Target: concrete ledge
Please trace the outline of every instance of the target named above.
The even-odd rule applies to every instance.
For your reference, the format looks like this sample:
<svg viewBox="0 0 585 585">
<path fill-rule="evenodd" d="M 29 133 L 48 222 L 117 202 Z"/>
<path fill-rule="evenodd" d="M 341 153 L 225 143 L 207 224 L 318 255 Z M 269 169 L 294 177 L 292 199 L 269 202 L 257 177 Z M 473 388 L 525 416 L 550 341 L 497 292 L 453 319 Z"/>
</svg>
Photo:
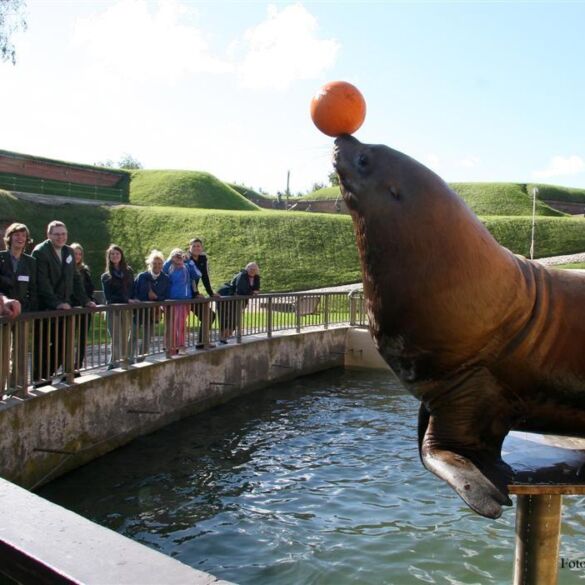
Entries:
<svg viewBox="0 0 585 585">
<path fill-rule="evenodd" d="M 194 569 L 174 559 L 131 540 L 33 494 L 0 478 L 0 575 L 5 574 L 21 583 L 82 583 L 86 585 L 116 584 L 121 585 L 194 585 L 229 584 L 206 573 Z"/>
<path fill-rule="evenodd" d="M 0 476 L 21 486 L 33 489 L 138 437 L 151 432 L 179 419 L 207 409 L 242 394 L 282 381 L 344 364 L 347 326 L 328 330 L 318 330 L 269 338 L 261 338 L 156 363 L 144 362 L 125 371 L 111 372 L 102 376 L 87 376 L 83 382 L 59 389 L 51 388 L 28 400 L 11 399 L 0 411 Z"/>
</svg>

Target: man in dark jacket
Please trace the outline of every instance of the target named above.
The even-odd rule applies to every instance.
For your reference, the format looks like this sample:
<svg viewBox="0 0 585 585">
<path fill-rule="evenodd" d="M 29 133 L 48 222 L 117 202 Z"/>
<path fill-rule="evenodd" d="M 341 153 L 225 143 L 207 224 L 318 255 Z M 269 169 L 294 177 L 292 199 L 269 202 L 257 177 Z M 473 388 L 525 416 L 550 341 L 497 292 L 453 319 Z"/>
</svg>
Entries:
<svg viewBox="0 0 585 585">
<path fill-rule="evenodd" d="M 42 310 L 70 310 L 75 303 L 74 299 L 78 299 L 81 305 L 87 307 L 96 307 L 95 303 L 87 298 L 79 272 L 76 270 L 73 250 L 66 245 L 68 234 L 65 224 L 59 221 L 53 221 L 47 225 L 47 240 L 36 246 L 31 254 L 37 260 L 37 280 L 39 307 Z M 65 352 L 64 317 L 55 317 L 36 324 L 35 331 L 35 350 L 33 356 L 33 377 L 36 387 L 50 383 L 50 378 L 62 364 Z"/>
</svg>

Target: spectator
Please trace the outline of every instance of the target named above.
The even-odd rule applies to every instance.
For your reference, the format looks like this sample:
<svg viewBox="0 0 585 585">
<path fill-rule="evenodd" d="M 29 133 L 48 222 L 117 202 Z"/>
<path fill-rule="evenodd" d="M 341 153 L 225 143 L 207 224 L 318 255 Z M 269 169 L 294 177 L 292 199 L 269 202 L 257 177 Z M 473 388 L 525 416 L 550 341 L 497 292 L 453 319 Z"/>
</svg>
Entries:
<svg viewBox="0 0 585 585">
<path fill-rule="evenodd" d="M 13 223 L 6 230 L 4 237 L 6 247 L 5 251 L 0 252 L 0 293 L 19 301 L 24 312 L 33 311 L 38 309 L 36 270 L 36 260 L 31 256 L 25 253 L 26 246 L 31 242 L 29 230 L 25 224 Z"/>
<path fill-rule="evenodd" d="M 106 305 L 134 303 L 136 301 L 132 298 L 134 285 L 134 277 L 132 269 L 127 265 L 123 251 L 118 245 L 111 244 L 106 252 L 106 263 L 105 272 L 100 276 Z M 128 357 L 128 344 L 131 328 L 131 313 L 126 310 L 112 310 L 107 312 L 107 325 L 111 340 L 111 354 L 108 370 L 118 367 L 120 359 Z"/>
<path fill-rule="evenodd" d="M 86 295 L 79 272 L 75 268 L 75 262 L 72 248 L 66 244 L 68 235 L 67 228 L 62 221 L 51 221 L 47 227 L 47 240 L 36 246 L 32 253 L 37 265 L 37 285 L 39 310 L 70 310 L 77 302 L 80 306 L 91 307 L 97 306 Z M 50 378 L 63 363 L 65 351 L 64 327 L 65 321 L 64 316 L 55 317 L 53 323 L 37 321 L 35 326 L 33 362 L 33 379 L 37 388 L 51 383 Z"/>
<path fill-rule="evenodd" d="M 26 225 L 21 223 L 13 223 L 6 229 L 4 240 L 7 250 L 0 252 L 0 293 L 12 298 L 19 302 L 22 312 L 34 311 L 38 308 L 36 282 L 36 260 L 31 256 L 25 253 L 26 246 L 31 242 L 30 233 Z M 10 376 L 9 385 L 14 389 L 22 377 L 18 372 L 24 372 L 27 347 L 27 321 L 19 321 L 10 331 L 6 328 L 2 346 L 1 366 L 4 373 L 4 379 L 0 385 L 0 395 L 4 387 L 6 376 L 10 370 Z M 10 360 L 13 366 L 10 368 Z"/>
<path fill-rule="evenodd" d="M 194 293 L 198 294 L 198 284 L 201 274 L 194 264 L 190 262 L 185 264 L 185 253 L 180 249 L 174 249 L 165 263 L 163 267 L 164 272 L 169 275 L 170 282 L 169 299 L 178 300 L 190 300 Z M 167 321 L 167 325 L 171 327 L 170 344 L 169 350 L 171 354 L 185 353 L 186 349 L 185 340 L 185 322 L 189 312 L 189 303 L 177 304 L 170 307 L 170 317 Z"/>
<path fill-rule="evenodd" d="M 10 357 L 10 328 L 5 326 L 3 327 L 0 326 L 0 398 L 2 398 L 8 377 Z M 15 318 L 20 314 L 21 306 L 19 301 L 5 296 L 4 294 L 0 293 L 0 318 L 5 317 L 11 319 Z"/>
<path fill-rule="evenodd" d="M 77 351 L 75 361 L 75 375 L 79 376 L 79 371 L 83 366 L 85 358 L 88 331 L 91 325 L 92 317 L 92 313 L 87 313 L 78 316 L 76 331 L 77 343 Z M 87 297 L 93 302 L 97 304 L 94 294 L 94 288 L 89 268 L 84 261 L 84 250 L 80 243 L 72 243 L 71 246 L 73 250 L 76 268 L 80 274 L 82 281 L 83 287 Z"/>
<path fill-rule="evenodd" d="M 168 275 L 163 272 L 164 256 L 159 250 L 152 250 L 146 260 L 147 271 L 141 272 L 137 277 L 134 284 L 134 299 L 140 302 L 148 302 L 163 301 L 168 298 L 170 283 Z M 139 361 L 143 361 L 143 356 L 149 353 L 150 341 L 155 324 L 159 322 L 160 316 L 160 307 L 155 307 L 151 309 L 138 309 L 137 313 L 134 318 L 133 355 L 140 355 Z M 139 346 L 138 341 L 140 336 L 141 341 Z M 142 328 L 142 336 L 139 335 Z"/>
<path fill-rule="evenodd" d="M 230 283 L 225 283 L 219 290 L 220 296 L 251 296 L 259 293 L 260 287 L 260 281 L 259 268 L 256 262 L 251 262 L 234 277 Z M 243 301 L 218 303 L 218 311 L 221 331 L 219 343 L 228 344 L 228 339 L 232 334 L 236 326 L 236 320 L 237 312 L 241 313 L 247 306 L 248 300 Z"/>
<path fill-rule="evenodd" d="M 220 298 L 219 294 L 214 293 L 211 285 L 209 273 L 209 264 L 208 257 L 203 248 L 203 243 L 201 239 L 196 237 L 190 241 L 190 253 L 188 257 L 188 263 L 192 262 L 201 274 L 201 280 L 209 298 Z M 203 336 L 203 327 L 202 323 L 204 311 L 208 311 L 209 317 L 209 326 L 215 321 L 215 312 L 212 311 L 209 303 L 205 304 L 197 304 L 193 306 L 193 312 L 197 317 L 201 323 L 199 330 L 198 338 L 197 349 L 204 349 Z M 195 291 L 193 297 L 201 296 Z M 214 347 L 213 344 L 209 344 L 209 347 Z"/>
</svg>

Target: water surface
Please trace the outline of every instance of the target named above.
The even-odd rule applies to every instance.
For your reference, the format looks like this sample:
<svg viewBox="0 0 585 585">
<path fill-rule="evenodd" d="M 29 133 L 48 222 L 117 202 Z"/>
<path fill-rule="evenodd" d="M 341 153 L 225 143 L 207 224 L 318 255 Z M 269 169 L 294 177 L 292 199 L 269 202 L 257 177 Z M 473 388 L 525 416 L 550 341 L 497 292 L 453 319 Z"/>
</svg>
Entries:
<svg viewBox="0 0 585 585">
<path fill-rule="evenodd" d="M 447 486 L 422 468 L 418 455 L 416 435 L 417 402 L 384 373 L 334 370 L 250 394 L 142 438 L 44 487 L 41 495 L 110 528 L 199 569 L 240 584 L 387 584 L 406 585 L 427 583 L 479 585 L 511 583 L 513 574 L 514 510 L 508 508 L 496 522 L 473 514 Z M 582 498 L 565 498 L 561 557 L 585 561 L 585 517 Z M 585 569 L 560 569 L 559 584 L 567 585 L 585 581 Z"/>
</svg>

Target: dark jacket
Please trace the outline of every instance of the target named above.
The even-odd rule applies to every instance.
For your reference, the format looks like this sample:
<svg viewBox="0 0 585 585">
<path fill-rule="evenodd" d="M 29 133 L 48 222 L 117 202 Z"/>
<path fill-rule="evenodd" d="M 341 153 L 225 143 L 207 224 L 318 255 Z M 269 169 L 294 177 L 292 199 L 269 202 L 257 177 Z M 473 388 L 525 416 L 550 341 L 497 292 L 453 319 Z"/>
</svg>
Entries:
<svg viewBox="0 0 585 585">
<path fill-rule="evenodd" d="M 33 311 L 38 309 L 37 288 L 37 273 L 36 260 L 31 256 L 26 254 L 22 254 L 19 260 L 16 272 L 14 272 L 10 252 L 8 250 L 0 252 L 0 292 L 11 298 L 18 300 L 21 304 L 23 311 Z"/>
<path fill-rule="evenodd" d="M 91 278 L 91 274 L 88 267 L 84 265 L 79 270 L 82 281 L 83 288 L 89 300 L 96 302 L 94 295 L 94 286 Z M 78 299 L 75 298 L 76 304 L 81 304 Z"/>
<path fill-rule="evenodd" d="M 189 262 L 193 262 L 200 272 L 201 274 L 201 280 L 205 289 L 207 293 L 210 297 L 214 295 L 214 292 L 211 286 L 209 274 L 209 266 L 208 259 L 206 254 L 202 254 L 196 259 L 191 256 Z"/>
<path fill-rule="evenodd" d="M 133 298 L 134 280 L 133 270 L 128 266 L 125 271 L 106 272 L 100 276 L 106 304 L 111 304 L 128 303 L 129 299 Z"/>
<path fill-rule="evenodd" d="M 62 250 L 62 259 L 58 257 L 50 240 L 46 240 L 34 248 L 32 255 L 36 260 L 37 268 L 37 289 L 39 309 L 44 310 L 55 310 L 59 304 L 64 303 L 84 306 L 89 300 L 84 290 L 80 273 L 76 270 L 73 251 L 69 246 L 65 245 Z"/>
<path fill-rule="evenodd" d="M 248 274 L 246 270 L 242 269 L 232 280 L 230 283 L 225 283 L 219 290 L 219 294 L 223 296 L 237 295 L 240 296 L 251 296 L 254 291 L 260 291 L 260 279 L 259 275 L 255 275 L 251 286 L 250 284 Z"/>
<path fill-rule="evenodd" d="M 142 302 L 146 302 L 151 300 L 148 296 L 149 291 L 154 292 L 157 296 L 157 301 L 163 301 L 168 298 L 170 286 L 170 281 L 168 275 L 163 272 L 155 279 L 149 271 L 145 271 L 138 275 L 134 283 L 134 290 L 133 294 L 134 298 Z"/>
</svg>

